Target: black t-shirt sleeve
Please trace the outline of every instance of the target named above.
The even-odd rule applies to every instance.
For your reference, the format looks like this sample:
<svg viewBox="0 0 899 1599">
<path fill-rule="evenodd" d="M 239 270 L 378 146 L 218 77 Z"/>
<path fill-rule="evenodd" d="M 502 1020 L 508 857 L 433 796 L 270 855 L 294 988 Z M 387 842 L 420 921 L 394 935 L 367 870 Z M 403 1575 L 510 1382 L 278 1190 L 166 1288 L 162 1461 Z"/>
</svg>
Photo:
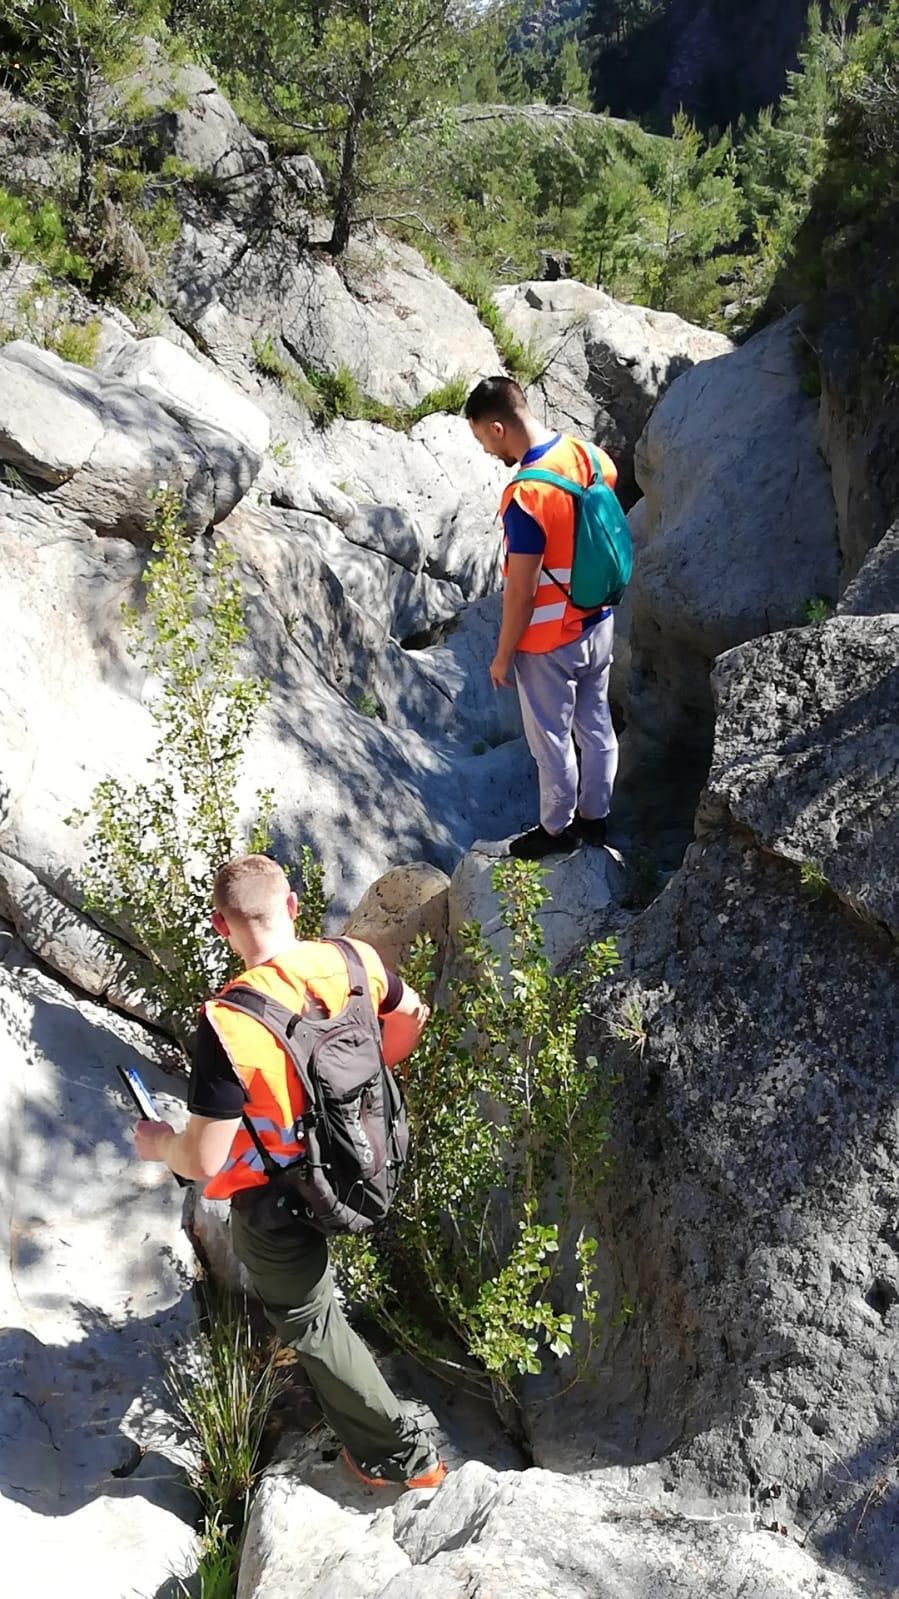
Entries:
<svg viewBox="0 0 899 1599">
<path fill-rule="evenodd" d="M 403 984 L 402 979 L 389 969 L 385 967 L 385 971 L 387 979 L 387 991 L 379 1007 L 378 1016 L 384 1016 L 396 1010 L 402 998 L 403 992 Z"/>
<path fill-rule="evenodd" d="M 196 1039 L 192 1069 L 188 1089 L 187 1103 L 190 1113 L 213 1119 L 233 1119 L 241 1116 L 248 1096 L 208 1018 L 203 1014 L 200 1018 Z"/>
</svg>

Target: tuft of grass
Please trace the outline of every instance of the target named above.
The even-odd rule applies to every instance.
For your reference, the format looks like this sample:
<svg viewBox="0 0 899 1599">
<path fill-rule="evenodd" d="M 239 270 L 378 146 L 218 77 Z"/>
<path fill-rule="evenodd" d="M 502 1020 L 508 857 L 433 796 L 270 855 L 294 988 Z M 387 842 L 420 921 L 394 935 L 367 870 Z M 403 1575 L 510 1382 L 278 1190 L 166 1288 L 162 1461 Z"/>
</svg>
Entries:
<svg viewBox="0 0 899 1599">
<path fill-rule="evenodd" d="M 469 267 L 460 272 L 451 267 L 448 262 L 434 258 L 432 263 L 461 297 L 467 300 L 477 312 L 479 319 L 491 334 L 509 375 L 526 388 L 541 374 L 545 365 L 545 358 L 531 343 L 526 344 L 517 337 L 503 317 L 493 298 L 492 285 L 480 269 Z"/>
<path fill-rule="evenodd" d="M 332 371 L 310 370 L 304 375 L 278 353 L 271 338 L 267 336 L 264 340 L 253 340 L 253 354 L 257 369 L 276 380 L 288 395 L 303 405 L 310 413 L 318 426 L 325 428 L 338 419 L 372 421 L 399 432 L 407 432 L 424 417 L 437 413 L 458 413 L 464 404 L 468 391 L 468 381 L 464 374 L 456 374 L 412 406 L 395 406 L 376 400 L 364 392 L 352 371 L 344 363 Z"/>
<path fill-rule="evenodd" d="M 260 1470 L 260 1452 L 267 1421 L 284 1379 L 276 1366 L 273 1349 L 259 1344 L 253 1335 L 245 1300 L 240 1307 L 217 1296 L 210 1304 L 207 1323 L 194 1345 L 181 1351 L 168 1362 L 166 1385 L 193 1444 L 187 1474 L 202 1506 L 213 1551 L 218 1550 L 223 1529 L 242 1530 L 251 1491 Z"/>
<path fill-rule="evenodd" d="M 640 1004 L 636 997 L 632 996 L 624 1000 L 612 1029 L 615 1037 L 629 1047 L 634 1052 L 642 1057 L 648 1038 L 648 1028 Z"/>
<path fill-rule="evenodd" d="M 830 885 L 819 864 L 812 861 L 803 861 L 800 867 L 800 880 L 803 888 L 814 897 L 820 898 L 830 890 Z"/>
<path fill-rule="evenodd" d="M 96 359 L 98 342 L 102 326 L 97 318 L 84 323 L 71 323 L 63 325 L 53 331 L 47 339 L 47 346 L 66 361 L 89 368 L 93 366 Z"/>
<path fill-rule="evenodd" d="M 384 707 L 376 695 L 368 691 L 363 691 L 356 700 L 356 709 L 361 715 L 371 719 L 386 721 L 386 713 Z"/>
</svg>

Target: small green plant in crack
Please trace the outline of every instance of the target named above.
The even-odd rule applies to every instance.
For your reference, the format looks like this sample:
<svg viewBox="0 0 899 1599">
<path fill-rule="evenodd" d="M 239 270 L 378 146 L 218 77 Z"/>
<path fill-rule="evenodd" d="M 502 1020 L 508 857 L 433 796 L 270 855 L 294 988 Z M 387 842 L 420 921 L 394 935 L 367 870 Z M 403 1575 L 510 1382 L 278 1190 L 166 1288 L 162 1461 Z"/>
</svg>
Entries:
<svg viewBox="0 0 899 1599">
<path fill-rule="evenodd" d="M 278 465 L 288 468 L 293 464 L 293 456 L 291 448 L 286 439 L 279 437 L 271 443 L 270 452 L 272 457 Z"/>
<path fill-rule="evenodd" d="M 800 881 L 803 888 L 813 897 L 821 898 L 830 891 L 830 885 L 823 871 L 818 863 L 811 861 L 803 861 L 800 867 Z"/>
<path fill-rule="evenodd" d="M 633 995 L 624 1000 L 613 1023 L 612 1030 L 615 1037 L 626 1045 L 635 1053 L 642 1057 L 648 1038 L 648 1029 L 639 1000 Z"/>
<path fill-rule="evenodd" d="M 823 596 L 817 596 L 808 600 L 804 608 L 804 615 L 807 624 L 819 624 L 827 621 L 834 616 L 834 604 Z"/>
<path fill-rule="evenodd" d="M 369 691 L 364 691 L 358 697 L 355 703 L 357 711 L 366 718 L 386 721 L 386 712 L 382 703 L 375 694 Z"/>
</svg>

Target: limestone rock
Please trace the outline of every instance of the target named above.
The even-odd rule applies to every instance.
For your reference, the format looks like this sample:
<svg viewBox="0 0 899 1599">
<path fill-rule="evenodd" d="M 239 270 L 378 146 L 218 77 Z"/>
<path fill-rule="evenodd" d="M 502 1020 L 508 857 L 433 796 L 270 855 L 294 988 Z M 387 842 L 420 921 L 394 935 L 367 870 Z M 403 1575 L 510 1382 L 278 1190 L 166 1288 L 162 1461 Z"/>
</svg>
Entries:
<svg viewBox="0 0 899 1599">
<path fill-rule="evenodd" d="M 243 229 L 239 213 L 197 208 L 177 241 L 167 269 L 178 320 L 218 364 L 249 366 L 254 342 L 272 339 L 305 372 L 334 372 L 347 367 L 365 394 L 387 404 L 412 405 L 462 373 L 470 381 L 501 366 L 492 340 L 473 308 L 427 267 L 417 251 L 378 234 L 356 236 L 339 267 L 323 253 L 310 253 L 295 231 L 274 226 Z"/>
<path fill-rule="evenodd" d="M 336 422 L 323 439 L 319 434 L 304 441 L 303 464 L 337 479 L 360 507 L 390 505 L 411 516 L 426 540 L 425 574 L 457 585 L 468 600 L 499 587 L 503 544 L 498 515 L 502 486 L 508 475 L 496 460 L 483 453 L 463 419 L 431 415 L 405 435 L 368 422 Z"/>
<path fill-rule="evenodd" d="M 424 861 L 393 868 L 372 884 L 347 921 L 344 934 L 364 940 L 374 946 L 389 969 L 397 971 L 407 958 L 416 937 L 422 935 L 428 936 L 436 946 L 436 969 L 440 971 L 448 933 L 448 892 L 451 879 L 444 873 Z"/>
<path fill-rule="evenodd" d="M 635 1495 L 598 1479 L 577 1479 L 534 1469 L 519 1473 L 495 1470 L 473 1459 L 451 1474 L 436 1494 L 406 1494 L 381 1508 L 345 1501 L 319 1477 L 288 1462 L 266 1478 L 252 1511 L 238 1589 L 238 1599 L 272 1599 L 286 1592 L 303 1599 L 445 1599 L 651 1599 L 678 1599 L 687 1593 L 719 1594 L 722 1599 L 861 1599 L 863 1588 L 845 1577 L 826 1573 L 809 1555 L 786 1540 L 755 1528 L 747 1516 L 705 1521 L 646 1508 Z M 306 1532 L 301 1545 L 294 1532 L 299 1518 Z"/>
<path fill-rule="evenodd" d="M 161 1356 L 191 1331 L 193 1258 L 180 1228 L 180 1191 L 162 1167 L 137 1163 L 130 1138 L 134 1117 L 113 1069 L 117 1062 L 136 1065 L 166 1113 L 173 1081 L 159 1070 L 158 1047 L 138 1027 L 73 996 L 28 962 L 21 947 L 0 939 L 0 1032 L 4 1063 L 0 1125 L 0 1324 L 0 1530 L 8 1562 L 24 1570 L 35 1596 L 60 1592 L 76 1569 L 88 1569 L 95 1599 L 120 1599 L 128 1593 L 161 1591 L 163 1584 L 196 1565 L 195 1500 L 185 1487 L 177 1432 L 163 1390 Z"/>
<path fill-rule="evenodd" d="M 489 675 L 489 667 L 496 650 L 501 618 L 501 595 L 495 594 L 467 605 L 446 630 L 441 641 L 428 650 L 415 652 L 411 657 L 415 665 L 447 699 L 456 718 L 467 727 L 473 753 L 483 753 L 486 748 L 524 737 L 519 702 L 516 690 L 495 690 Z"/>
<path fill-rule="evenodd" d="M 504 836 L 527 821 L 533 785 L 532 763 L 522 743 L 476 756 L 450 701 L 349 597 L 310 531 L 304 538 L 274 517 L 243 504 L 224 527 L 239 560 L 249 626 L 248 665 L 271 683 L 271 697 L 249 751 L 241 799 L 247 815 L 254 811 L 256 788 L 271 782 L 275 790 L 277 832 L 287 859 L 295 858 L 301 841 L 313 844 L 325 866 L 334 926 L 341 923 L 369 885 L 398 860 L 428 860 L 446 870 L 475 836 Z M 87 804 L 97 780 L 116 775 L 128 784 L 145 775 L 154 737 L 144 679 L 124 653 L 119 607 L 138 593 L 145 555 L 123 538 L 101 538 L 39 496 L 8 488 L 0 491 L 0 630 L 7 644 L 0 715 L 0 853 L 17 866 L 14 883 L 5 866 L 6 912 L 61 970 L 116 1002 L 131 1001 L 114 980 L 110 951 L 80 916 L 85 833 L 65 820 Z M 373 699 L 382 715 L 361 714 Z"/>
<path fill-rule="evenodd" d="M 220 439 L 200 443 L 155 401 L 131 387 L 66 362 L 50 352 L 17 341 L 5 347 L 0 355 L 0 457 L 25 475 L 53 486 L 52 504 L 89 516 L 96 530 L 136 537 L 145 534 L 161 482 L 182 495 L 188 527 L 198 530 L 226 515 L 246 488 L 240 445 L 222 451 Z"/>
<path fill-rule="evenodd" d="M 164 338 L 152 337 L 124 346 L 104 362 L 103 370 L 154 399 L 190 432 L 198 420 L 227 441 L 238 441 L 246 446 L 251 456 L 261 457 L 268 448 L 271 435 L 270 421 L 262 410 L 232 387 L 215 371 Z"/>
<path fill-rule="evenodd" d="M 855 615 L 874 615 L 885 612 L 899 613 L 899 522 L 896 522 L 872 548 L 854 580 L 845 591 L 837 608 L 838 614 Z"/>
<path fill-rule="evenodd" d="M 896 820 L 899 813 L 899 615 L 840 619 L 754 641 L 724 655 L 716 664 L 713 680 L 717 704 L 715 750 L 702 815 L 706 824 L 723 816 L 749 831 L 764 847 L 792 862 L 812 864 L 830 887 L 855 909 L 899 935 L 899 859 Z"/>
<path fill-rule="evenodd" d="M 675 315 L 620 303 L 602 291 L 569 279 L 555 282 L 527 282 L 498 290 L 494 297 L 503 316 L 517 336 L 544 356 L 544 370 L 528 393 L 532 406 L 546 424 L 597 442 L 606 448 L 620 469 L 619 490 L 626 506 L 634 501 L 633 450 L 658 400 L 675 379 L 696 365 L 732 350 L 729 339 L 687 323 Z"/>
<path fill-rule="evenodd" d="M 538 916 L 544 935 L 544 952 L 555 970 L 562 966 L 568 958 L 591 940 L 603 937 L 627 918 L 619 906 L 624 881 L 619 858 L 610 850 L 579 846 L 567 855 L 548 857 L 543 864 L 546 870 L 545 887 L 550 897 Z M 489 943 L 500 952 L 507 950 L 509 935 L 503 924 L 498 897 L 492 885 L 492 875 L 498 861 L 507 858 L 504 842 L 490 844 L 479 841 L 461 860 L 452 877 L 449 893 L 449 942 L 442 983 L 442 991 L 463 962 L 460 941 L 461 928 L 468 922 L 477 922 Z"/>
<path fill-rule="evenodd" d="M 410 515 L 393 506 L 366 505 L 357 509 L 355 516 L 343 528 L 344 536 L 352 543 L 376 551 L 416 575 L 421 571 L 425 561 L 426 543 L 422 529 Z"/>
<path fill-rule="evenodd" d="M 807 601 L 816 596 L 837 597 L 837 550 L 835 514 L 828 474 L 817 452 L 815 403 L 801 389 L 795 318 L 788 316 L 731 354 L 694 368 L 672 385 L 655 410 L 637 448 L 636 471 L 645 493 L 641 545 L 631 588 L 631 680 L 626 709 L 631 741 L 641 754 L 668 749 L 681 761 L 696 751 L 706 758 L 713 724 L 708 670 L 714 657 L 741 642 L 803 621 Z"/>
<path fill-rule="evenodd" d="M 894 1174 L 899 1151 L 895 1101 L 899 1015 L 893 946 L 870 936 L 833 896 L 799 898 L 796 869 L 742 839 L 714 835 L 693 846 L 682 869 L 622 942 L 626 981 L 595 996 L 582 1045 L 621 1075 L 614 1113 L 613 1166 L 586 1223 L 600 1240 L 602 1303 L 633 1305 L 633 1315 L 619 1326 L 611 1316 L 591 1363 L 603 1382 L 553 1400 L 551 1383 L 532 1395 L 530 1422 L 537 1460 L 563 1470 L 665 1458 L 665 1480 L 685 1491 L 698 1482 L 723 1507 L 748 1504 L 815 1546 L 833 1563 L 845 1559 L 887 1593 L 899 1583 L 899 1560 L 894 1533 L 898 1498 L 887 1464 L 895 1455 L 896 1316 L 899 1305 Z M 631 1039 L 609 1055 L 609 1037 L 626 1019 Z"/>
</svg>

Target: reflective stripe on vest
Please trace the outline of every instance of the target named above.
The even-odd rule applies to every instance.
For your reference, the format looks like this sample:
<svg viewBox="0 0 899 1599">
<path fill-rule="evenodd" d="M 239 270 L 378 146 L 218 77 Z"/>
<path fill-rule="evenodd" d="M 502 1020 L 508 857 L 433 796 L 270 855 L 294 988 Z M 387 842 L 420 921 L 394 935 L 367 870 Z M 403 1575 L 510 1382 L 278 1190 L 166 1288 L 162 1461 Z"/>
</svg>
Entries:
<svg viewBox="0 0 899 1599">
<path fill-rule="evenodd" d="M 531 621 L 518 644 L 517 649 L 529 653 L 546 653 L 580 637 L 585 617 L 601 614 L 602 606 L 586 611 L 572 605 L 556 584 L 570 584 L 574 542 L 576 503 L 573 497 L 551 485 L 530 482 L 514 486 L 510 482 L 503 495 L 500 510 L 504 513 L 513 499 L 538 523 L 547 538 Z M 593 480 L 593 471 L 586 445 L 564 436 L 533 464 L 554 472 L 586 487 Z M 605 451 L 596 448 L 605 481 L 613 488 L 617 480 L 617 470 Z"/>
</svg>

